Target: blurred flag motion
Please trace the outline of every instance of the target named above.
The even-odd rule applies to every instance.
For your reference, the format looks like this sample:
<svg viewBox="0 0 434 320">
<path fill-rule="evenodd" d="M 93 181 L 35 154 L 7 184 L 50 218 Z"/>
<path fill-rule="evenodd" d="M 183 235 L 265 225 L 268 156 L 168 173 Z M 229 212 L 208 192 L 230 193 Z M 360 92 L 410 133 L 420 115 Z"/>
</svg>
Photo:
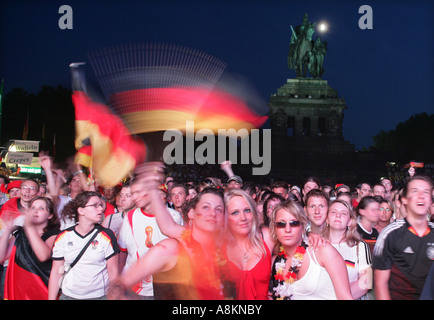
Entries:
<svg viewBox="0 0 434 320">
<path fill-rule="evenodd" d="M 193 49 L 175 45 L 150 43 L 116 47 L 93 52 L 89 56 L 94 72 L 109 104 L 123 119 L 133 134 L 177 129 L 184 131 L 187 121 L 194 121 L 194 130 L 209 129 L 216 133 L 220 129 L 251 129 L 261 127 L 269 117 L 261 115 L 267 112 L 266 103 L 255 97 L 254 91 L 247 85 L 244 79 L 229 77 L 228 73 L 223 73 L 226 67 L 224 62 L 206 53 Z"/>
<path fill-rule="evenodd" d="M 144 161 L 146 156 L 146 148 L 144 143 L 132 137 L 120 118 L 113 114 L 107 106 L 94 102 L 82 91 L 75 91 L 72 97 L 75 108 L 76 116 L 76 148 L 78 152 L 76 159 L 77 162 L 84 166 L 91 167 L 100 184 L 106 186 L 112 187 L 116 185 L 132 171 L 137 164 Z"/>
<path fill-rule="evenodd" d="M 213 56 L 193 49 L 174 45 L 160 44 L 137 44 L 99 50 L 90 54 L 89 58 L 107 105 L 93 101 L 86 93 L 85 83 L 83 74 L 79 72 L 81 63 L 71 65 L 74 92 L 73 97 L 76 113 L 76 144 L 77 154 L 76 161 L 87 167 L 92 167 L 94 173 L 102 185 L 113 186 L 123 179 L 138 163 L 145 160 L 146 151 L 145 144 L 130 135 L 176 129 L 185 131 L 187 121 L 194 121 L 194 130 L 209 129 L 216 133 L 221 129 L 251 129 L 261 127 L 269 117 L 262 115 L 269 112 L 266 105 L 244 80 L 223 74 L 226 64 Z"/>
</svg>

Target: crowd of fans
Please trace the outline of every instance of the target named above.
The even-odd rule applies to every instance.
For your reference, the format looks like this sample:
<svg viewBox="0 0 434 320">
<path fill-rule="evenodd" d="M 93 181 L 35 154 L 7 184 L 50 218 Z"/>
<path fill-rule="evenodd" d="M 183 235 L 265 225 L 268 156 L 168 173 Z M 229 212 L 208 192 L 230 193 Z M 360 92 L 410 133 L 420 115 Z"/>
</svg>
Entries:
<svg viewBox="0 0 434 320">
<path fill-rule="evenodd" d="M 433 299 L 434 223 L 434 194 L 432 178 L 416 174 L 412 167 L 404 189 L 396 189 L 390 179 L 384 179 L 373 185 L 363 181 L 353 190 L 345 184 L 325 186 L 315 177 L 308 177 L 302 185 L 293 185 L 284 179 L 263 184 L 246 181 L 234 173 L 228 161 L 220 166 L 227 179 L 218 178 L 219 174 L 197 180 L 194 174 L 176 174 L 175 180 L 161 163 L 148 163 L 138 166 L 130 178 L 114 187 L 99 186 L 78 166 L 66 180 L 63 170 L 56 170 L 51 157 L 41 153 L 39 162 L 46 173 L 46 182 L 42 183 L 32 179 L 9 182 L 7 177 L 1 177 L 5 192 L 0 194 L 0 260 L 3 266 L 1 285 L 3 298 L 12 300 L 27 299 L 87 299 L 207 299 L 277 300 L 300 299 Z"/>
</svg>

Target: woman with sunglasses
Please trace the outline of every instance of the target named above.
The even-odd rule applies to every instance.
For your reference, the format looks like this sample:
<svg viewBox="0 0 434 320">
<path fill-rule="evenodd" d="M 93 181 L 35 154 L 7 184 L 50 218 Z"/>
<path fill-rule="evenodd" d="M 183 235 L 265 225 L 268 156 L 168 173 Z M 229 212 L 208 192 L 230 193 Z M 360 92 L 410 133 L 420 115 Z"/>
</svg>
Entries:
<svg viewBox="0 0 434 320">
<path fill-rule="evenodd" d="M 280 245 L 280 251 L 274 258 L 270 282 L 270 295 L 273 300 L 315 300 L 352 299 L 348 277 L 344 260 L 336 249 L 329 243 L 314 250 L 303 242 L 304 231 L 308 222 L 304 210 L 296 201 L 285 201 L 274 208 L 271 219 L 270 228 L 271 235 Z"/>
<path fill-rule="evenodd" d="M 63 212 L 71 219 L 79 223 L 67 229 L 60 233 L 55 240 L 52 252 L 53 263 L 49 283 L 49 300 L 57 300 L 60 285 L 62 289 L 61 300 L 104 300 L 109 286 L 109 282 L 118 276 L 118 256 L 119 250 L 114 233 L 109 229 L 101 227 L 99 223 L 103 216 L 103 201 L 97 192 L 86 191 L 79 194 L 66 205 Z"/>
</svg>

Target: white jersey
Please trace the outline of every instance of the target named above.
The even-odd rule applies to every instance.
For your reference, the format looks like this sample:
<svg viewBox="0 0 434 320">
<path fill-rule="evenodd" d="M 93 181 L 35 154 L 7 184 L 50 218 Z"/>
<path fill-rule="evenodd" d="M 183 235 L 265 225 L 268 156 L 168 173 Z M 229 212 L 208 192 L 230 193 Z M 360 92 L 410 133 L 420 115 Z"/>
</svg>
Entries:
<svg viewBox="0 0 434 320">
<path fill-rule="evenodd" d="M 59 202 L 56 209 L 61 223 L 60 230 L 64 230 L 70 227 L 75 225 L 77 223 L 72 219 L 67 218 L 69 217 L 64 217 L 63 212 L 64 207 L 73 199 L 69 195 L 65 196 L 66 195 L 59 195 Z"/>
<path fill-rule="evenodd" d="M 141 208 L 136 208 L 128 213 L 124 218 L 118 239 L 120 250 L 128 253 L 124 269 L 123 270 L 124 272 L 134 265 L 135 265 L 139 258 L 146 254 L 151 247 L 161 241 L 167 238 L 161 231 L 154 216 L 145 212 Z M 154 296 L 153 289 L 152 276 L 149 276 L 134 287 L 134 291 L 138 294 L 144 296 Z M 176 210 L 169 211 L 177 224 L 182 224 L 182 218 Z"/>
<path fill-rule="evenodd" d="M 64 260 L 66 273 L 63 279 L 62 286 L 62 292 L 67 296 L 78 299 L 89 299 L 103 297 L 106 293 L 108 288 L 109 282 L 107 267 L 107 260 L 120 252 L 113 232 L 110 229 L 102 228 L 100 232 L 96 227 L 84 237 L 75 231 L 75 225 L 65 230 L 58 235 L 55 241 L 52 251 L 52 260 Z M 95 232 L 99 232 L 95 239 L 91 243 L 75 266 L 68 271 L 69 267 L 84 247 L 89 241 Z"/>
<path fill-rule="evenodd" d="M 370 250 L 368 245 L 364 241 L 360 241 L 359 244 L 350 248 L 346 242 L 342 242 L 339 244 L 332 244 L 335 249 L 339 252 L 345 261 L 348 273 L 349 278 L 349 282 L 353 282 L 359 279 L 359 273 L 366 269 L 370 268 L 372 264 L 372 258 Z"/>
<path fill-rule="evenodd" d="M 119 238 L 121 228 L 123 223 L 124 217 L 124 212 L 114 212 L 116 213 L 110 215 L 105 218 L 102 224 L 105 227 L 110 229 L 114 232 L 116 237 Z"/>
</svg>

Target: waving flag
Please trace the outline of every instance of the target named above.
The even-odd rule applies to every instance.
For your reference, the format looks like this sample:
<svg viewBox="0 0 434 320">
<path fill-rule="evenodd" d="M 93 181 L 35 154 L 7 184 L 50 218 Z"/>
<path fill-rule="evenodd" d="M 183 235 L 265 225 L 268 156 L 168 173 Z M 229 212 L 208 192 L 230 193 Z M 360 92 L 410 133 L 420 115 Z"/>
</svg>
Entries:
<svg viewBox="0 0 434 320">
<path fill-rule="evenodd" d="M 143 162 L 146 157 L 146 146 L 142 141 L 133 137 L 120 118 L 112 112 L 106 105 L 93 101 L 85 92 L 80 90 L 80 81 L 78 73 L 74 76 L 75 68 L 72 69 L 75 89 L 72 96 L 72 100 L 75 108 L 75 114 L 76 136 L 75 145 L 78 152 L 75 161 L 85 166 L 92 166 L 94 175 L 101 185 L 112 187 L 116 185 L 132 171 L 138 163 Z"/>
<path fill-rule="evenodd" d="M 248 130 L 261 127 L 267 121 L 268 116 L 260 116 L 251 111 L 244 101 L 238 97 L 217 88 L 210 91 L 205 100 L 201 101 L 202 89 L 197 87 L 173 87 L 171 88 L 151 88 L 125 91 L 113 94 L 109 100 L 114 104 L 123 103 L 123 111 L 121 115 L 133 130 L 138 133 L 159 131 L 174 128 L 184 128 L 187 121 L 194 121 L 195 130 L 204 129 L 209 129 L 216 133 L 221 129 L 228 129 L 232 128 L 236 130 L 244 128 Z"/>
<path fill-rule="evenodd" d="M 194 121 L 194 130 L 209 129 L 216 133 L 221 129 L 248 129 L 259 128 L 264 124 L 268 117 L 262 114 L 268 111 L 266 105 L 242 79 L 228 81 L 227 73 L 223 74 L 226 64 L 213 56 L 193 49 L 180 46 L 161 44 L 140 44 L 101 50 L 94 52 L 90 56 L 92 66 L 108 103 L 123 119 L 133 134 L 177 129 L 184 130 L 187 121 Z"/>
<path fill-rule="evenodd" d="M 23 229 L 20 227 L 15 234 L 16 239 L 11 252 L 5 278 L 4 295 L 5 300 L 48 300 L 48 285 L 51 268 L 51 260 L 40 262 L 33 251 L 25 233 Z"/>
</svg>

